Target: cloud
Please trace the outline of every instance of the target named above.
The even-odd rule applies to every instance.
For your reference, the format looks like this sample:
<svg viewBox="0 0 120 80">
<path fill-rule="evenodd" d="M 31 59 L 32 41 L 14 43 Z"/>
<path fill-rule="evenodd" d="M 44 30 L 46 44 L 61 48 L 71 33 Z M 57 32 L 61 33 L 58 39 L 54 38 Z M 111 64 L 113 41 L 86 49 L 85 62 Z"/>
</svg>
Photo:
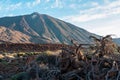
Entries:
<svg viewBox="0 0 120 80">
<path fill-rule="evenodd" d="M 94 6 L 98 6 L 100 5 L 96 2 L 91 2 L 91 5 Z"/>
<path fill-rule="evenodd" d="M 40 0 L 36 0 L 31 4 L 34 6 L 40 4 Z"/>
<path fill-rule="evenodd" d="M 81 2 L 83 0 L 68 0 L 71 2 Z"/>
<path fill-rule="evenodd" d="M 92 20 L 102 18 L 107 16 L 104 14 L 96 14 L 92 15 L 88 14 L 84 14 L 82 15 L 70 16 L 64 18 L 65 20 L 69 20 L 74 23 L 75 22 L 86 22 Z"/>
<path fill-rule="evenodd" d="M 120 17 L 119 16 L 115 16 L 110 18 L 105 19 L 97 20 L 86 22 L 78 23 L 77 25 L 81 27 L 82 28 L 86 29 L 87 30 L 90 32 L 103 36 L 110 34 L 114 34 L 117 35 L 112 37 L 120 37 L 120 32 L 119 28 L 120 26 L 119 21 L 120 23 Z"/>
<path fill-rule="evenodd" d="M 73 9 L 76 9 L 77 5 L 75 4 L 70 4 L 69 7 Z"/>
<path fill-rule="evenodd" d="M 82 9 L 82 11 L 79 7 L 78 10 L 80 10 L 79 13 L 77 13 L 73 15 L 64 16 L 62 19 L 68 22 L 72 23 L 85 29 L 93 33 L 95 33 L 99 35 L 104 36 L 108 34 L 113 34 L 117 35 L 114 37 L 120 37 L 120 29 L 119 31 L 120 23 L 119 25 L 120 21 L 120 0 L 115 0 L 111 2 L 112 1 L 108 0 L 107 1 L 101 4 L 99 4 L 95 2 L 95 3 L 93 2 L 91 6 L 93 7 L 86 8 L 86 7 L 88 4 L 87 2 L 85 7 L 85 5 L 84 3 L 82 7 L 81 5 Z"/>
<path fill-rule="evenodd" d="M 27 1 L 26 6 L 30 8 L 38 5 L 39 3 L 40 5 L 41 0 L 36 0 L 32 2 L 28 2 Z"/>
<path fill-rule="evenodd" d="M 110 16 L 116 15 L 120 15 L 120 0 L 115 1 L 110 3 L 111 2 L 108 3 L 107 1 L 107 5 L 98 5 L 97 3 L 93 3 L 93 5 L 97 6 L 95 7 L 84 10 L 80 10 L 80 13 L 76 15 L 72 15 L 64 17 L 63 19 L 67 20 L 71 22 L 85 22 L 93 20 L 106 18 Z"/>
<path fill-rule="evenodd" d="M 6 16 L 14 16 L 14 14 L 9 14 Z"/>
<path fill-rule="evenodd" d="M 63 8 L 63 2 L 60 0 L 55 0 L 54 4 L 50 7 L 52 8 Z"/>
<path fill-rule="evenodd" d="M 7 7 L 5 7 L 5 10 L 14 10 L 20 8 L 22 4 L 20 1 L 19 3 L 15 4 L 11 4 Z"/>
<path fill-rule="evenodd" d="M 120 37 L 120 33 L 118 28 L 120 25 L 120 24 L 118 24 L 120 21 L 119 19 L 119 22 L 113 22 L 109 24 L 104 25 L 103 24 L 101 28 L 98 24 L 98 27 L 93 27 L 95 28 L 91 29 L 91 32 L 93 32 L 102 36 L 104 36 L 110 34 L 115 34 L 114 38 L 115 37 Z"/>
<path fill-rule="evenodd" d="M 49 2 L 51 0 L 45 0 L 45 2 Z"/>
<path fill-rule="evenodd" d="M 99 3 L 97 2 L 90 1 L 92 2 L 87 1 L 89 2 L 87 2 L 83 4 L 81 4 L 81 7 L 95 7 L 99 5 Z"/>
<path fill-rule="evenodd" d="M 110 3 L 110 0 L 104 0 L 105 5 L 106 4 Z"/>
<path fill-rule="evenodd" d="M 1 6 L 0 9 L 1 10 L 2 10 Z"/>
</svg>

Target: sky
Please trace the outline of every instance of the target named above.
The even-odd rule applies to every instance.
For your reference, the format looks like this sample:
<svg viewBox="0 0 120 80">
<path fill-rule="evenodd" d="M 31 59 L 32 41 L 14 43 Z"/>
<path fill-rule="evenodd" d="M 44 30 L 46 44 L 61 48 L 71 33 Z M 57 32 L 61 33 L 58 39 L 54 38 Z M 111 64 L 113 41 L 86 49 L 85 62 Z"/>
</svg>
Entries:
<svg viewBox="0 0 120 80">
<path fill-rule="evenodd" d="M 83 28 L 90 32 L 103 36 L 104 36 L 108 34 L 114 34 L 114 37 L 120 37 L 120 0 L 0 0 L 0 17 L 11 16 L 15 16 L 19 15 L 30 14 L 34 12 L 37 12 L 41 14 L 46 14 L 59 19 L 64 20 L 64 21 L 69 22 L 81 28 Z"/>
</svg>

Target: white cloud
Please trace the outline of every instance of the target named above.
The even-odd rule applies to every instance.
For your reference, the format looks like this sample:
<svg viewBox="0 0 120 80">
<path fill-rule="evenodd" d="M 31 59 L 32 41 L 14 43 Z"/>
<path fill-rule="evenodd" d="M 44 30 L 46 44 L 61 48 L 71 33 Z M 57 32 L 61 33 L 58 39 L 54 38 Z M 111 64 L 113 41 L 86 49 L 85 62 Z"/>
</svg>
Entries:
<svg viewBox="0 0 120 80">
<path fill-rule="evenodd" d="M 89 31 L 90 32 L 103 36 L 110 34 L 114 34 L 117 35 L 112 37 L 119 37 L 120 39 L 120 28 L 119 30 L 120 24 L 119 25 L 120 21 L 120 17 L 119 16 L 115 16 L 107 19 L 96 20 L 87 22 L 77 23 L 78 27 L 79 25 L 80 27 L 85 29 Z"/>
<path fill-rule="evenodd" d="M 7 7 L 5 7 L 5 10 L 14 10 L 20 8 L 22 4 L 21 2 L 20 2 L 16 4 L 12 4 Z"/>
<path fill-rule="evenodd" d="M 50 7 L 53 8 L 63 8 L 63 4 L 61 0 L 55 0 L 55 3 Z"/>
<path fill-rule="evenodd" d="M 70 22 L 76 23 L 80 22 L 84 22 L 97 19 L 102 18 L 107 16 L 104 14 L 96 14 L 92 15 L 88 14 L 84 14 L 82 15 L 70 16 L 63 18 L 66 20 L 70 20 Z"/>
<path fill-rule="evenodd" d="M 45 0 L 45 2 L 49 2 L 51 0 Z"/>
<path fill-rule="evenodd" d="M 112 2 L 111 2 L 108 0 L 105 3 L 100 5 L 101 4 L 93 3 L 94 7 L 88 9 L 88 8 L 84 10 L 81 10 L 78 14 L 74 15 L 67 16 L 63 17 L 63 20 L 70 22 L 83 28 L 93 33 L 104 36 L 108 34 L 113 34 L 117 35 L 114 37 L 120 37 L 120 28 L 119 30 L 120 24 L 119 25 L 120 21 L 120 0 L 115 0 Z"/>
<path fill-rule="evenodd" d="M 1 10 L 2 10 L 1 6 L 0 9 Z"/>
<path fill-rule="evenodd" d="M 92 3 L 97 6 L 89 9 L 83 10 L 81 10 L 79 14 L 75 15 L 71 15 L 71 16 L 64 17 L 64 19 L 69 21 L 72 22 L 84 22 L 93 20 L 98 19 L 106 18 L 113 15 L 120 15 L 120 0 L 119 0 L 112 2 L 106 5 L 101 5 L 101 6 L 96 3 Z"/>
<path fill-rule="evenodd" d="M 92 2 L 91 5 L 93 6 L 97 6 L 100 5 L 96 2 Z"/>
<path fill-rule="evenodd" d="M 72 4 L 71 3 L 70 8 L 76 8 L 76 4 Z"/>
<path fill-rule="evenodd" d="M 6 16 L 14 16 L 14 14 L 9 14 Z"/>
<path fill-rule="evenodd" d="M 106 4 L 110 3 L 110 0 L 104 0 L 105 5 Z"/>
<path fill-rule="evenodd" d="M 89 1 L 80 5 L 82 6 L 80 7 L 94 7 L 99 6 L 99 3 L 97 2 L 92 2 L 94 1 L 89 2 Z"/>
<path fill-rule="evenodd" d="M 83 0 L 70 0 L 68 1 L 75 2 L 81 2 Z"/>
<path fill-rule="evenodd" d="M 26 3 L 27 7 L 32 8 L 30 7 L 37 6 L 39 3 L 40 5 L 41 0 L 36 0 L 32 2 L 28 2 Z"/>
<path fill-rule="evenodd" d="M 110 24 L 106 26 L 102 27 L 100 27 L 94 28 L 90 31 L 93 32 L 102 36 L 104 36 L 110 34 L 114 34 L 115 36 L 113 37 L 120 37 L 120 33 L 119 30 L 120 32 L 119 27 L 120 25 L 116 25 L 113 23 L 114 24 Z"/>
<path fill-rule="evenodd" d="M 79 10 L 77 9 L 81 6 L 75 3 L 73 3 L 66 6 L 69 7 L 70 9 Z"/>
<path fill-rule="evenodd" d="M 31 4 L 34 6 L 40 4 L 40 0 L 34 0 L 36 1 Z"/>
</svg>

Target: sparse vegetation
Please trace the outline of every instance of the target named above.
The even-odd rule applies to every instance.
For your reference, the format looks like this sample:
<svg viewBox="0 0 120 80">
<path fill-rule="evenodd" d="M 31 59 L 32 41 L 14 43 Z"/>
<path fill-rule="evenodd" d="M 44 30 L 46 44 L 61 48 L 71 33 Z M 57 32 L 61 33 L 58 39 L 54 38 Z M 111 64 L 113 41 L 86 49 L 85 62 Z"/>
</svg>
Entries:
<svg viewBox="0 0 120 80">
<path fill-rule="evenodd" d="M 89 44 L 78 44 L 74 46 L 74 48 L 67 47 L 63 47 L 62 50 L 63 51 L 58 51 L 57 55 L 53 54 L 51 51 L 37 52 L 24 52 L 26 53 L 21 52 L 12 54 L 12 53 L 6 56 L 6 54 L 2 55 L 1 54 L 0 63 L 0 74 L 4 80 L 8 78 L 10 79 L 8 80 L 120 80 L 120 58 L 119 60 L 120 53 L 118 52 L 117 51 L 117 45 L 112 42 L 112 39 L 110 35 L 108 35 L 99 39 L 93 36 L 90 37 L 95 40 L 95 45 L 92 45 L 92 48 L 87 49 L 89 48 L 83 47 L 86 46 L 91 47 L 91 45 Z M 6 64 L 4 64 L 4 60 Z"/>
</svg>

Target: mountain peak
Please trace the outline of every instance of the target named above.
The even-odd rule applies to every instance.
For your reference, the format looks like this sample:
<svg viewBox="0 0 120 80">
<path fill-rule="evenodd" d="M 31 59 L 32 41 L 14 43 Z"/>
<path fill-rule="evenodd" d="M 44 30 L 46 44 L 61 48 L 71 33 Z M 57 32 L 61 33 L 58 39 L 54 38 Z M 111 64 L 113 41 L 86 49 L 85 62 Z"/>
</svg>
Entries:
<svg viewBox="0 0 120 80">
<path fill-rule="evenodd" d="M 37 12 L 35 12 L 31 14 L 31 17 L 34 18 L 38 17 L 40 14 Z"/>
<path fill-rule="evenodd" d="M 41 14 L 37 12 L 33 12 L 32 15 L 39 15 Z"/>
<path fill-rule="evenodd" d="M 34 13 L 27 15 L 23 15 L 23 17 L 19 16 L 11 17 L 0 18 L 0 26 L 5 26 L 7 28 L 11 29 L 11 25 L 12 26 L 12 30 L 15 30 L 11 32 L 15 33 L 13 32 L 18 31 L 19 31 L 17 36 L 22 36 L 19 38 L 22 39 L 26 37 L 22 37 L 23 34 L 26 34 L 23 36 L 27 36 L 29 38 L 25 40 L 28 40 L 33 43 L 65 43 L 69 44 L 71 43 L 71 39 L 73 39 L 79 42 L 80 43 L 89 43 L 91 42 L 89 38 L 90 35 L 92 35 L 92 33 L 89 33 L 89 32 L 69 23 L 63 21 L 52 17 L 48 15 L 44 14 L 39 14 L 38 12 L 34 12 Z M 8 37 L 12 36 L 11 37 L 15 35 L 16 34 L 11 34 L 13 35 L 8 36 Z M 3 35 L 2 32 L 0 35 Z M 9 32 L 4 33 L 6 34 Z M 6 37 L 7 42 L 8 41 Z M 21 41 L 23 40 L 18 40 Z M 21 33 L 22 35 L 20 35 Z M 16 25 L 13 25 L 14 24 Z"/>
</svg>

